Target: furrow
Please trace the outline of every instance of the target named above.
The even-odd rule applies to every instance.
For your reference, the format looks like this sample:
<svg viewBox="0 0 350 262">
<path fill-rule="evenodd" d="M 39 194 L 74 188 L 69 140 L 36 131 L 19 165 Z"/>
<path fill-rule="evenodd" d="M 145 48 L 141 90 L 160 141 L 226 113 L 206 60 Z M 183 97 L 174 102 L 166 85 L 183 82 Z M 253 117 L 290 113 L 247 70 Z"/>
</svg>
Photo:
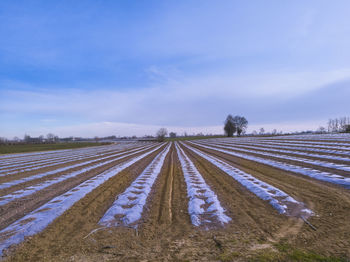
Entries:
<svg viewBox="0 0 350 262">
<path fill-rule="evenodd" d="M 304 203 L 298 201 L 286 193 L 279 189 L 269 184 L 264 182 L 245 172 L 241 170 L 236 168 L 229 164 L 213 156 L 205 153 L 190 146 L 183 144 L 183 145 L 197 154 L 222 170 L 242 185 L 261 199 L 269 202 L 279 213 L 284 214 L 290 216 L 303 217 L 306 219 L 314 213 L 310 209 L 306 208 Z"/>
<path fill-rule="evenodd" d="M 19 161 L 13 162 L 13 163 L 6 161 L 8 162 L 1 162 L 1 166 L 0 169 L 2 172 L 5 171 L 4 168 L 20 167 L 22 166 L 36 164 L 40 164 L 45 163 L 49 161 L 56 161 L 65 159 L 71 157 L 89 156 L 92 155 L 101 153 L 107 153 L 116 150 L 122 149 L 122 147 L 115 147 L 111 150 L 110 148 L 109 150 L 105 149 L 84 151 L 85 152 L 79 151 L 81 152 L 73 152 L 61 154 L 57 154 L 52 156 L 42 156 L 41 158 L 31 159 L 27 159 Z"/>
<path fill-rule="evenodd" d="M 19 157 L 18 156 L 17 154 L 13 154 L 7 155 L 6 159 L 1 160 L 1 164 L 19 164 L 25 162 L 38 161 L 45 160 L 58 157 L 63 157 L 63 156 L 80 154 L 85 153 L 89 153 L 97 152 L 108 151 L 116 149 L 120 147 L 120 145 L 114 145 L 112 146 L 107 146 L 96 148 L 97 147 L 91 148 L 77 149 L 63 150 L 59 152 L 52 153 L 52 151 L 48 151 L 42 152 L 38 155 L 31 155 Z"/>
<path fill-rule="evenodd" d="M 117 198 L 112 205 L 106 212 L 99 222 L 100 225 L 111 227 L 112 226 L 130 225 L 133 224 L 140 219 L 148 196 L 154 183 L 160 172 L 163 165 L 165 159 L 171 147 L 171 143 L 161 152 L 160 152 L 146 168 L 128 188 L 121 194 Z"/>
<path fill-rule="evenodd" d="M 286 149 L 299 151 L 306 152 L 304 151 L 315 153 L 327 154 L 346 155 L 342 157 L 344 157 L 346 161 L 350 161 L 350 158 L 349 158 L 345 156 L 350 156 L 350 151 L 338 150 L 323 149 L 317 148 L 311 148 L 308 146 L 303 147 L 298 145 L 282 145 L 279 143 L 266 143 L 256 142 L 242 143 L 236 142 L 234 143 L 230 141 L 217 141 L 218 144 L 229 145 L 234 145 L 245 146 L 247 145 L 252 146 L 250 145 L 258 146 L 262 148 L 267 148 Z"/>
<path fill-rule="evenodd" d="M 228 146 L 223 146 L 215 144 L 210 143 L 210 145 L 212 145 L 221 148 L 233 150 L 242 152 L 247 153 L 251 153 L 259 155 L 277 158 L 285 160 L 289 160 L 308 164 L 318 167 L 321 167 L 349 172 L 350 170 L 350 166 L 343 164 L 338 164 L 330 162 L 319 160 L 314 160 L 286 155 L 282 154 L 277 154 L 246 149 L 236 147 Z M 201 142 L 197 144 L 204 144 Z"/>
<path fill-rule="evenodd" d="M 110 160 L 106 161 L 90 166 L 84 168 L 80 170 L 75 171 L 68 174 L 57 177 L 43 182 L 32 186 L 29 186 L 25 188 L 0 197 L 0 206 L 2 206 L 11 202 L 17 199 L 33 194 L 38 191 L 48 187 L 79 175 L 86 172 L 96 169 L 99 167 L 106 165 L 115 161 L 120 160 L 138 153 L 140 153 L 144 151 L 150 149 L 148 148 L 140 150 L 131 153 L 129 152 L 120 157 L 114 158 Z M 2 186 L 1 184 L 0 187 Z"/>
<path fill-rule="evenodd" d="M 100 158 L 96 160 L 92 160 L 84 162 L 69 166 L 64 167 L 38 174 L 7 182 L 0 184 L 0 190 L 4 189 L 23 183 L 31 181 L 37 179 L 52 175 L 69 170 L 75 168 L 82 166 L 91 164 L 105 159 L 114 157 L 119 156 L 123 154 L 126 154 L 126 152 L 120 152 L 122 153 L 117 153 L 106 157 Z M 105 164 L 111 163 L 111 162 L 115 161 L 115 159 L 111 159 L 111 160 L 100 163 L 93 166 L 87 167 L 77 171 L 71 173 L 77 175 L 78 173 L 82 173 L 91 170 L 92 168 L 96 168 Z M 133 149 L 127 152 L 128 153 L 135 151 L 137 152 L 141 152 L 150 148 L 151 147 L 147 147 L 140 150 L 141 149 Z"/>
<path fill-rule="evenodd" d="M 12 174 L 14 173 L 23 172 L 26 168 L 37 167 L 37 166 L 40 168 L 47 167 L 59 164 L 72 162 L 74 161 L 78 161 L 82 159 L 86 159 L 94 157 L 97 157 L 109 154 L 111 154 L 127 149 L 125 148 L 115 148 L 114 150 L 110 151 L 99 151 L 86 153 L 76 154 L 65 155 L 65 156 L 49 158 L 44 160 L 40 160 L 28 161 L 24 163 L 8 165 L 1 167 L 0 168 L 1 172 L 0 174 L 10 174 L 9 170 L 10 171 L 12 171 L 16 170 L 16 172 L 11 172 Z"/>
<path fill-rule="evenodd" d="M 203 225 L 207 226 L 211 224 L 218 223 L 222 225 L 229 222 L 232 219 L 225 214 L 225 209 L 221 205 L 216 194 L 212 191 L 203 178 L 195 166 L 183 150 L 179 147 L 178 143 L 175 143 L 176 148 L 178 157 L 180 161 L 183 173 L 187 187 L 187 193 L 189 198 L 188 211 L 190 215 L 193 226 L 199 226 Z"/>
<path fill-rule="evenodd" d="M 54 162 L 49 164 L 42 165 L 36 166 L 38 165 L 33 165 L 26 167 L 26 168 L 10 172 L 0 174 L 0 176 L 4 176 L 26 172 L 41 169 L 47 167 L 53 167 L 64 164 L 68 164 L 71 162 L 75 161 L 84 160 L 84 158 L 90 158 L 88 157 L 82 157 L 74 158 L 76 157 L 67 158 L 70 160 L 66 160 Z M 89 157 L 97 157 L 101 155 L 99 155 L 92 155 Z"/>
<path fill-rule="evenodd" d="M 310 177 L 321 181 L 328 182 L 342 186 L 350 190 L 350 178 L 348 178 L 338 175 L 309 168 L 290 164 L 278 161 L 254 156 L 235 152 L 222 149 L 197 143 L 189 142 L 195 145 L 205 148 L 221 152 L 241 158 L 270 166 L 298 174 Z"/>
<path fill-rule="evenodd" d="M 52 199 L 52 200 L 31 212 L 22 218 L 0 231 L 0 256 L 4 250 L 10 246 L 22 242 L 24 238 L 38 233 L 44 229 L 58 217 L 61 215 L 75 203 L 81 199 L 87 194 L 111 178 L 115 176 L 123 170 L 140 160 L 154 152 L 164 145 L 161 145 L 143 154 L 109 169 L 91 179 L 88 180 L 77 186 L 65 193 Z"/>
</svg>

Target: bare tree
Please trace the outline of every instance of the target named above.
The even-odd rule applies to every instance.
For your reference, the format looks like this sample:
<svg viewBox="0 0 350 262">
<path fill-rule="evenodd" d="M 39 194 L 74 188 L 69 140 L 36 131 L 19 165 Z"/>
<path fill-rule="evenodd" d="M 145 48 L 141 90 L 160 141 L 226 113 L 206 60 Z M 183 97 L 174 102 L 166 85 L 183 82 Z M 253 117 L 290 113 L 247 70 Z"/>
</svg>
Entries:
<svg viewBox="0 0 350 262">
<path fill-rule="evenodd" d="M 170 138 L 176 138 L 177 134 L 174 132 L 170 132 L 169 134 Z"/>
<path fill-rule="evenodd" d="M 345 126 L 345 132 L 350 133 L 350 124 L 349 124 Z"/>
<path fill-rule="evenodd" d="M 348 117 L 340 117 L 342 118 L 329 119 L 327 125 L 328 123 L 328 132 L 345 132 L 346 130 L 347 125 L 350 125 L 350 118 Z"/>
<path fill-rule="evenodd" d="M 46 137 L 48 142 L 54 143 L 59 141 L 59 137 L 51 133 L 48 133 Z"/>
<path fill-rule="evenodd" d="M 161 128 L 157 131 L 156 135 L 157 139 L 159 142 L 163 142 L 165 139 L 165 138 L 168 133 L 167 129 L 165 128 Z"/>
<path fill-rule="evenodd" d="M 329 133 L 332 132 L 332 119 L 329 119 L 327 124 L 328 128 L 328 131 Z"/>
<path fill-rule="evenodd" d="M 29 143 L 31 139 L 30 135 L 26 134 L 24 136 L 24 141 L 25 143 Z"/>
<path fill-rule="evenodd" d="M 349 124 L 350 126 L 350 118 L 348 117 L 342 117 L 342 119 L 341 117 L 339 121 L 340 123 L 340 131 L 342 132 L 346 132 L 346 129 Z"/>
<path fill-rule="evenodd" d="M 0 137 L 0 144 L 6 144 L 8 140 L 4 137 Z"/>
<path fill-rule="evenodd" d="M 55 138 L 54 134 L 50 133 L 48 133 L 46 137 L 47 137 L 48 142 L 54 142 L 54 136 Z"/>
<path fill-rule="evenodd" d="M 231 116 L 233 115 L 228 115 L 225 121 L 224 129 L 225 133 L 228 137 L 232 137 L 233 135 L 237 130 L 236 123 L 235 125 L 234 118 Z"/>
<path fill-rule="evenodd" d="M 341 117 L 339 120 L 339 128 L 341 132 L 344 131 L 345 131 L 346 119 L 346 117 Z"/>
<path fill-rule="evenodd" d="M 233 118 L 233 121 L 236 127 L 237 134 L 239 137 L 242 133 L 244 134 L 248 125 L 248 122 L 246 118 L 241 116 L 238 116 L 238 115 Z"/>
<path fill-rule="evenodd" d="M 323 134 L 321 133 L 326 133 L 326 128 L 322 126 L 320 126 L 317 130 L 316 132 L 319 133 Z"/>
<path fill-rule="evenodd" d="M 266 134 L 265 133 L 265 129 L 264 128 L 260 128 L 259 134 L 262 135 Z"/>
<path fill-rule="evenodd" d="M 339 124 L 338 119 L 333 119 L 333 124 L 334 122 L 333 128 L 333 132 L 338 132 L 339 128 Z"/>
</svg>

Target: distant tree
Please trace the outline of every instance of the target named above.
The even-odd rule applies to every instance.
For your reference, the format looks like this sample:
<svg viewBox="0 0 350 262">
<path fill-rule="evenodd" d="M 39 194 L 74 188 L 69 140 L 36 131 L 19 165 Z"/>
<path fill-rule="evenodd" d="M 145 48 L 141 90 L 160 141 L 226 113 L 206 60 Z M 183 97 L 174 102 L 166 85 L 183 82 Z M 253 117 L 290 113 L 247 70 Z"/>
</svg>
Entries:
<svg viewBox="0 0 350 262">
<path fill-rule="evenodd" d="M 345 132 L 350 133 L 350 124 L 349 124 L 345 126 Z"/>
<path fill-rule="evenodd" d="M 170 138 L 176 138 L 176 136 L 177 136 L 175 132 L 170 132 L 169 134 Z"/>
<path fill-rule="evenodd" d="M 273 128 L 272 135 L 277 135 L 277 131 L 278 130 L 274 129 Z"/>
<path fill-rule="evenodd" d="M 26 134 L 24 136 L 24 141 L 25 143 L 29 143 L 31 139 L 30 135 Z"/>
<path fill-rule="evenodd" d="M 156 135 L 157 139 L 159 142 L 163 142 L 165 139 L 165 138 L 168 133 L 167 129 L 165 128 L 161 128 L 157 131 Z"/>
<path fill-rule="evenodd" d="M 46 137 L 47 137 L 48 142 L 54 142 L 54 139 L 55 135 L 51 133 L 48 133 Z"/>
<path fill-rule="evenodd" d="M 326 128 L 322 126 L 321 126 L 315 131 L 318 133 L 322 133 L 320 134 L 325 133 L 326 133 Z"/>
<path fill-rule="evenodd" d="M 255 129 L 252 133 L 253 136 L 256 136 L 257 135 L 257 131 Z"/>
<path fill-rule="evenodd" d="M 0 137 L 0 144 L 6 144 L 7 143 L 7 139 L 3 137 Z"/>
<path fill-rule="evenodd" d="M 248 122 L 246 118 L 242 116 L 238 116 L 238 115 L 233 118 L 233 121 L 236 127 L 237 134 L 239 137 L 242 133 L 244 134 L 248 125 Z"/>
<path fill-rule="evenodd" d="M 228 137 L 232 137 L 235 132 L 237 131 L 237 127 L 235 123 L 234 118 L 229 114 L 226 119 L 225 122 L 224 129 L 225 133 Z"/>
<path fill-rule="evenodd" d="M 348 127 L 350 124 L 350 117 L 344 117 L 340 118 L 340 131 L 343 132 L 348 132 L 346 131 Z"/>
<path fill-rule="evenodd" d="M 346 132 L 346 128 L 349 124 L 350 126 L 350 117 L 339 117 L 341 118 L 329 119 L 327 124 L 328 126 L 328 132 L 334 132 L 332 133 L 339 132 Z"/>
<path fill-rule="evenodd" d="M 329 119 L 328 122 L 328 132 L 330 133 L 331 132 L 335 132 L 335 123 L 333 119 Z"/>
<path fill-rule="evenodd" d="M 335 130 L 333 131 L 338 132 L 339 130 L 340 125 L 338 124 L 340 124 L 338 119 L 336 118 L 334 121 L 334 128 Z"/>
<path fill-rule="evenodd" d="M 266 134 L 265 133 L 265 129 L 264 128 L 260 128 L 259 134 L 262 135 Z"/>
</svg>

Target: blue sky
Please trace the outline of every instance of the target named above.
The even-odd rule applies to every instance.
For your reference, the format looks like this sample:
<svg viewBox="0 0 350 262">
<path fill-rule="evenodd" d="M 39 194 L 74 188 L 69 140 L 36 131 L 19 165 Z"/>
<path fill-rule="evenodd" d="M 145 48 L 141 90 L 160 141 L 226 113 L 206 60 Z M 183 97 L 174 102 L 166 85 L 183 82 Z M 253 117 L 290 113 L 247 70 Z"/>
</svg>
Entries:
<svg viewBox="0 0 350 262">
<path fill-rule="evenodd" d="M 11 138 L 26 134 L 37 135 L 52 132 L 61 136 L 78 136 L 133 135 L 154 134 L 159 127 L 166 127 L 179 133 L 186 132 L 221 133 L 224 120 L 228 113 L 244 115 L 249 121 L 249 131 L 263 127 L 267 130 L 276 129 L 286 131 L 313 129 L 326 123 L 329 117 L 350 116 L 349 98 L 350 94 L 350 1 L 339 1 L 188 1 L 12 1 L 1 0 L 0 8 L 0 136 Z"/>
</svg>

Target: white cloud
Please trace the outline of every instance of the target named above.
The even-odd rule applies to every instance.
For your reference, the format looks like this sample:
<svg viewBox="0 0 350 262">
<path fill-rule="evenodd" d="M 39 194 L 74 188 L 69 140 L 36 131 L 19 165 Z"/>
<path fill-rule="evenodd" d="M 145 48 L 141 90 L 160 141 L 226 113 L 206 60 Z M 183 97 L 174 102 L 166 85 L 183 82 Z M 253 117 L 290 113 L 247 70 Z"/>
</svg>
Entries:
<svg viewBox="0 0 350 262">
<path fill-rule="evenodd" d="M 51 112 L 94 117 L 106 120 L 111 117 L 116 118 L 136 114 L 150 114 L 154 116 L 160 111 L 165 110 L 164 106 L 173 107 L 173 111 L 180 111 L 179 102 L 188 104 L 205 99 L 238 101 L 243 98 L 255 99 L 269 97 L 287 98 L 305 93 L 342 80 L 350 78 L 350 68 L 336 70 L 312 72 L 274 72 L 262 74 L 249 74 L 237 76 L 228 72 L 219 74 L 203 75 L 192 77 L 182 77 L 174 78 L 169 76 L 167 82 L 157 83 L 151 87 L 120 90 L 96 88 L 91 91 L 80 89 L 65 89 L 59 88 L 41 89 L 34 91 L 10 90 L 2 92 L 5 97 L 0 106 L 0 110 L 9 112 L 36 113 Z M 154 67 L 151 71 L 164 76 L 160 69 Z"/>
<path fill-rule="evenodd" d="M 50 132 L 62 133 L 62 135 L 105 135 L 114 134 L 133 135 L 152 134 L 161 126 L 168 126 L 181 133 L 185 130 L 189 133 L 217 133 L 222 131 L 222 121 L 228 113 L 239 114 L 252 118 L 257 114 L 256 110 L 260 110 L 261 105 L 272 108 L 276 103 L 290 98 L 322 87 L 326 85 L 346 79 L 350 77 L 350 69 L 342 69 L 323 72 L 278 72 L 265 74 L 238 76 L 227 74 L 190 77 L 179 77 L 174 79 L 170 76 L 167 81 L 162 84 L 158 83 L 152 87 L 146 88 L 120 90 L 106 89 L 87 91 L 76 89 L 33 89 L 29 91 L 18 90 L 9 88 L 1 93 L 0 113 L 10 115 L 21 115 L 29 118 L 36 118 L 31 125 L 16 135 L 20 135 L 24 132 L 35 132 L 39 134 Z M 309 128 L 310 124 L 300 122 L 302 124 L 295 123 L 279 128 L 285 131 L 305 130 Z M 264 115 L 258 123 L 267 123 L 273 115 Z M 158 68 L 152 68 L 153 72 L 163 75 Z M 307 105 L 302 105 L 298 112 L 308 109 Z M 270 128 L 278 128 L 276 119 Z M 73 126 L 72 121 L 87 124 Z M 43 125 L 47 127 L 50 123 L 50 128 L 42 129 Z M 41 114 L 40 122 L 36 121 Z"/>
</svg>

